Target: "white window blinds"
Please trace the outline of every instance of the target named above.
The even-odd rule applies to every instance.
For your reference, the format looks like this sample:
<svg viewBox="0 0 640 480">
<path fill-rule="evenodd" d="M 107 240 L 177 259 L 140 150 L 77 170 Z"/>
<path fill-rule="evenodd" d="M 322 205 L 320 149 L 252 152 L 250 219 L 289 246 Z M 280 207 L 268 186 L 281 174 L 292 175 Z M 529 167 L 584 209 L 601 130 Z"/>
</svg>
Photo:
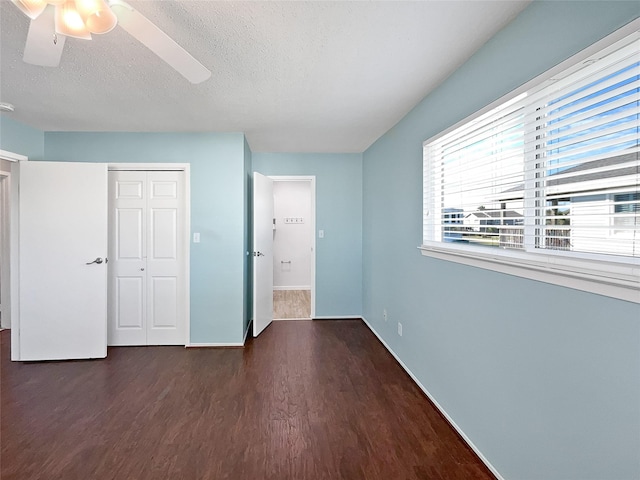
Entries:
<svg viewBox="0 0 640 480">
<path fill-rule="evenodd" d="M 532 252 L 543 252 L 570 255 L 574 252 L 640 258 L 640 42 L 637 33 L 587 60 L 447 133 L 424 144 L 424 243 L 471 244 Z"/>
</svg>

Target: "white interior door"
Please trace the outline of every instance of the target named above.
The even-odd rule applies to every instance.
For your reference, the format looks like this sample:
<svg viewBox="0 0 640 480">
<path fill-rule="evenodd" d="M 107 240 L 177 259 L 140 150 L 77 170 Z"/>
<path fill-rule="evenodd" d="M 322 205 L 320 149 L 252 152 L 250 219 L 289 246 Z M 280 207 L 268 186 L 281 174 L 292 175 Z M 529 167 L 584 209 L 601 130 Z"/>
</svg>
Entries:
<svg viewBox="0 0 640 480">
<path fill-rule="evenodd" d="M 103 358 L 107 355 L 107 327 L 106 316 L 107 270 L 105 260 L 107 252 L 107 164 L 47 162 L 24 162 L 20 166 L 19 218 L 19 327 L 12 330 L 12 335 L 19 335 L 19 351 L 17 360 L 45 360 Z"/>
<path fill-rule="evenodd" d="M 186 227 L 184 177 L 184 171 L 113 171 L 109 173 L 110 231 L 109 345 L 184 345 L 186 324 L 185 253 L 184 231 Z"/>
<path fill-rule="evenodd" d="M 273 214 L 274 210 L 273 181 L 269 178 L 254 171 L 253 180 L 253 318 L 253 336 L 257 336 L 272 322 L 273 316 Z"/>
</svg>

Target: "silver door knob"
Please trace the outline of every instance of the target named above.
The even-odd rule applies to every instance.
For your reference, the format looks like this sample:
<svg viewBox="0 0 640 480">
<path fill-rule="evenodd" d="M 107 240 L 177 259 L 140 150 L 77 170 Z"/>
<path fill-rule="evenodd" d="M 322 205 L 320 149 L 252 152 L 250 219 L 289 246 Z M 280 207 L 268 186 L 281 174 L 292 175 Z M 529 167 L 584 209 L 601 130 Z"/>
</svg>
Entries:
<svg viewBox="0 0 640 480">
<path fill-rule="evenodd" d="M 95 263 L 96 264 L 101 264 L 103 263 L 103 259 L 99 257 L 97 257 L 94 261 L 90 262 L 87 262 L 86 265 L 90 265 Z"/>
</svg>

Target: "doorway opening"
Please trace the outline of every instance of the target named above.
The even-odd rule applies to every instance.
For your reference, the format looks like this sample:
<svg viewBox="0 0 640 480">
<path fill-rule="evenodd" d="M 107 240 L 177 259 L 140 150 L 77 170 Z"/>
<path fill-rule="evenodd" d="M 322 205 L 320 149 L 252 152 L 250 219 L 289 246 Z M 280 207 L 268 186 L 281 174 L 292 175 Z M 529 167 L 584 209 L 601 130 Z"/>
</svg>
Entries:
<svg viewBox="0 0 640 480">
<path fill-rule="evenodd" d="M 17 193 L 17 188 L 12 189 L 12 182 L 16 181 L 17 175 L 12 178 L 13 166 L 19 162 L 28 160 L 26 156 L 3 150 L 0 150 L 0 329 L 11 329 L 12 317 L 12 300 L 16 303 L 14 298 L 17 292 L 15 277 L 17 271 L 16 260 L 11 254 L 17 254 L 18 248 L 16 222 L 11 210 L 18 204 L 12 197 Z M 16 306 L 14 313 L 18 311 Z"/>
<path fill-rule="evenodd" d="M 273 320 L 289 320 L 312 319 L 315 312 L 315 177 L 291 176 L 272 176 L 273 184 L 274 210 L 273 259 Z"/>
<path fill-rule="evenodd" d="M 10 239 L 9 235 L 10 221 L 10 172 L 1 168 L 5 165 L 0 165 L 0 330 L 10 328 Z M 2 162 L 7 162 L 3 159 Z"/>
</svg>

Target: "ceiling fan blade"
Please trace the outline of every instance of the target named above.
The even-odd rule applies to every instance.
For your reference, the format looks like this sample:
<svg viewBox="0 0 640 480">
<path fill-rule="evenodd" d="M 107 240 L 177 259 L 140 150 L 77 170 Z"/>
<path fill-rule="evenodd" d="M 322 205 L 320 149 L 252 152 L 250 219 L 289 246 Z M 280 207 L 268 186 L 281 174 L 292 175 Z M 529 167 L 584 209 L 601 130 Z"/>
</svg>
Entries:
<svg viewBox="0 0 640 480">
<path fill-rule="evenodd" d="M 66 37 L 62 35 L 56 34 L 54 23 L 54 7 L 49 6 L 35 19 L 31 20 L 29 28 L 23 56 L 23 60 L 27 63 L 41 66 L 52 67 L 56 67 L 59 65 Z"/>
<path fill-rule="evenodd" d="M 192 83 L 196 84 L 205 81 L 211 76 L 211 72 L 199 62 L 165 33 L 143 15 L 122 0 L 111 0 L 109 4 L 118 18 L 118 25 L 139 41 Z"/>
</svg>

